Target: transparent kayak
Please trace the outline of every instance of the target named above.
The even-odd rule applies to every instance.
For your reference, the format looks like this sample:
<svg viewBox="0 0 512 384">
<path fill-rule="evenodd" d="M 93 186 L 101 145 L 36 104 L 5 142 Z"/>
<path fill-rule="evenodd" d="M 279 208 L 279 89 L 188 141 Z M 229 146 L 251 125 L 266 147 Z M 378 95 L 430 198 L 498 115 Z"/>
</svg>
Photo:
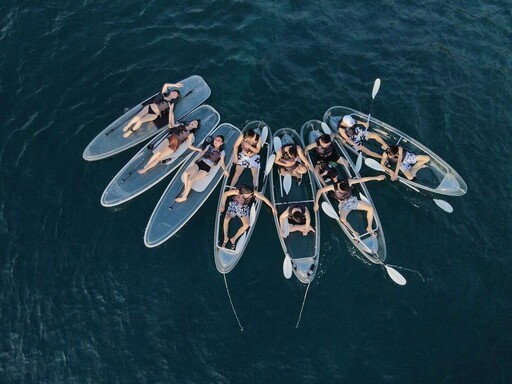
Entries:
<svg viewBox="0 0 512 384">
<path fill-rule="evenodd" d="M 109 125 L 92 140 L 85 149 L 83 153 L 83 158 L 88 161 L 95 161 L 107 158 L 130 148 L 148 139 L 168 127 L 168 113 L 163 113 L 160 117 L 153 121 L 142 124 L 142 126 L 127 138 L 123 137 L 123 127 L 145 106 L 151 103 L 157 93 L 129 110 Z M 195 75 L 180 81 L 183 83 L 183 87 L 179 89 L 181 95 L 180 100 L 174 105 L 174 111 L 175 121 L 181 120 L 184 116 L 200 105 L 210 96 L 211 92 L 210 88 L 200 76 Z"/>
<path fill-rule="evenodd" d="M 230 169 L 230 177 L 224 179 L 220 193 L 217 211 L 214 235 L 214 259 L 218 271 L 225 274 L 230 272 L 236 265 L 242 256 L 248 244 L 253 232 L 263 202 L 259 200 L 255 199 L 250 208 L 250 221 L 251 225 L 247 231 L 238 239 L 234 250 L 228 249 L 221 247 L 223 238 L 223 222 L 229 201 L 226 201 L 226 208 L 221 215 L 220 211 L 223 192 L 228 191 L 235 167 L 232 160 L 229 165 Z M 250 128 L 260 135 L 260 139 L 262 143 L 260 151 L 260 166 L 258 174 L 258 191 L 264 195 L 267 184 L 268 178 L 264 171 L 269 157 L 272 152 L 272 133 L 267 124 L 261 121 L 251 121 L 242 129 L 242 134 Z M 243 184 L 252 185 L 252 175 L 250 169 L 245 169 L 239 179 L 237 185 Z M 228 234 L 231 238 L 241 226 L 240 219 L 235 217 L 231 220 Z"/>
<path fill-rule="evenodd" d="M 192 152 L 185 141 L 171 157 L 160 163 L 150 170 L 143 174 L 139 174 L 138 170 L 142 169 L 153 155 L 153 150 L 148 148 L 156 149 L 160 145 L 166 145 L 163 142 L 170 130 L 165 129 L 138 152 L 117 174 L 108 185 L 101 196 L 101 205 L 108 207 L 115 206 L 130 200 L 152 187 L 176 169 Z M 195 132 L 193 145 L 199 147 L 203 141 L 218 124 L 221 119 L 217 111 L 209 105 L 204 105 L 199 107 L 181 119 L 184 122 L 189 122 L 196 119 L 200 119 L 201 123 L 200 128 Z"/>
<path fill-rule="evenodd" d="M 303 175 L 300 184 L 293 176 L 291 187 L 287 194 L 283 185 L 283 177 L 279 174 L 279 165 L 274 165 L 271 172 L 270 187 L 271 200 L 277 210 L 277 214 L 274 215 L 274 219 L 279 238 L 284 254 L 291 259 L 292 266 L 292 270 L 299 281 L 306 284 L 312 282 L 318 269 L 320 249 L 320 227 L 319 212 L 314 212 L 313 208 L 316 191 L 314 176 L 310 171 Z M 315 232 L 310 232 L 305 236 L 300 232 L 291 232 L 285 239 L 281 235 L 279 217 L 290 205 L 295 203 L 304 204 L 309 211 L 311 218 L 311 226 L 315 228 Z M 305 148 L 300 136 L 295 130 L 288 128 L 281 128 L 273 135 L 273 143 L 277 137 L 284 147 L 286 144 L 297 144 L 303 148 Z M 274 151 L 276 147 L 274 144 Z"/>
<path fill-rule="evenodd" d="M 188 198 L 185 202 L 178 203 L 174 200 L 182 193 L 183 185 L 182 176 L 185 170 L 200 158 L 200 152 L 196 155 L 190 156 L 179 169 L 161 197 L 154 210 L 145 229 L 144 242 L 147 247 L 154 247 L 160 245 L 174 235 L 177 231 L 183 227 L 204 203 L 224 176 L 220 164 L 214 167 L 209 171 L 208 176 L 197 181 L 193 186 Z M 231 124 L 223 123 L 215 128 L 211 133 L 212 136 L 223 135 L 225 139 L 224 143 L 225 157 L 226 165 L 232 160 L 233 150 L 233 146 L 241 131 Z"/>
<path fill-rule="evenodd" d="M 380 264 L 386 259 L 386 243 L 380 220 L 375 206 L 371 198 L 369 191 L 364 183 L 353 184 L 353 191 L 360 201 L 364 201 L 373 206 L 374 213 L 372 228 L 378 236 L 373 236 L 366 232 L 366 213 L 362 211 L 353 211 L 346 217 L 350 224 L 359 234 L 359 239 L 356 239 L 344 224 L 338 220 L 335 220 L 347 237 L 363 256 L 373 263 Z M 333 142 L 337 151 L 340 156 L 348 161 L 349 168 L 337 163 L 329 162 L 337 171 L 340 179 L 357 179 L 361 178 L 345 148 L 338 141 L 334 140 Z M 320 136 L 325 133 L 322 128 L 322 122 L 318 120 L 312 120 L 307 122 L 302 126 L 301 135 L 307 146 L 311 144 Z M 332 208 L 339 216 L 338 203 L 330 193 L 324 193 L 323 198 Z M 316 152 L 313 148 L 307 155 L 309 160 L 314 166 L 317 161 L 317 156 Z M 316 173 L 313 174 L 319 188 L 326 187 Z"/>
<path fill-rule="evenodd" d="M 467 191 L 467 185 L 459 174 L 439 156 L 413 138 L 393 127 L 372 117 L 370 118 L 369 131 L 376 133 L 381 136 L 388 145 L 400 145 L 405 149 L 418 155 L 423 154 L 430 156 L 430 160 L 425 168 L 418 171 L 416 176 L 417 180 L 411 181 L 399 175 L 400 180 L 405 184 L 432 193 L 453 196 L 459 196 L 464 195 Z M 337 126 L 341 118 L 346 115 L 350 115 L 357 120 L 367 121 L 368 116 L 361 112 L 342 106 L 335 106 L 328 109 L 324 114 L 323 121 L 335 132 L 337 132 Z M 379 145 L 373 140 L 365 141 L 365 146 L 379 153 L 383 152 Z M 357 153 L 356 149 L 346 143 L 343 143 L 348 150 L 355 154 Z"/>
</svg>

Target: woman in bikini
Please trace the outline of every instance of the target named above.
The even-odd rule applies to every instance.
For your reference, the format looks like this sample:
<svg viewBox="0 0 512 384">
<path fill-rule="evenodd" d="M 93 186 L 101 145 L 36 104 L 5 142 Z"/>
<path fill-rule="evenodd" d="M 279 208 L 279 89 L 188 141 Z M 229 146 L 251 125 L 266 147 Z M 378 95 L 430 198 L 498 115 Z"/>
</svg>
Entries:
<svg viewBox="0 0 512 384">
<path fill-rule="evenodd" d="M 186 201 L 191 190 L 193 183 L 207 176 L 212 167 L 213 167 L 220 163 L 220 165 L 223 170 L 226 177 L 229 176 L 224 161 L 225 157 L 224 144 L 224 138 L 221 134 L 214 138 L 212 145 L 206 146 L 204 150 L 191 146 L 191 149 L 198 152 L 201 152 L 201 157 L 185 171 L 183 175 L 184 179 L 184 189 L 182 195 L 174 200 L 177 202 L 182 202 Z"/>
<path fill-rule="evenodd" d="M 171 129 L 168 135 L 157 147 L 153 149 L 153 155 L 143 169 L 138 171 L 139 174 L 143 174 L 158 164 L 158 163 L 167 158 L 173 153 L 182 145 L 187 145 L 191 148 L 196 130 L 200 128 L 200 120 L 195 119 L 187 123 L 183 123 Z"/>
<path fill-rule="evenodd" d="M 167 83 L 162 87 L 162 91 L 155 97 L 151 103 L 143 107 L 142 110 L 137 113 L 123 129 L 123 137 L 127 138 L 140 127 L 143 123 L 155 120 L 164 112 L 168 111 L 169 115 L 169 122 L 168 124 L 170 128 L 174 127 L 174 113 L 173 115 L 174 105 L 178 100 L 180 96 L 180 92 L 176 89 L 169 92 L 169 88 L 179 88 L 184 87 L 182 83 Z"/>
</svg>

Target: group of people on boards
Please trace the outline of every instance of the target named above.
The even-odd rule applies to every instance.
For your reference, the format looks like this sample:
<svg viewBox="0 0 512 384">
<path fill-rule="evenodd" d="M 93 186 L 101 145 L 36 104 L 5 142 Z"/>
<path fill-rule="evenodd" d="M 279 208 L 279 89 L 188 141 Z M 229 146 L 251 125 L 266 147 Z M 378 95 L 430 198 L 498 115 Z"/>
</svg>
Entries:
<svg viewBox="0 0 512 384">
<path fill-rule="evenodd" d="M 315 198 L 314 211 L 318 210 L 320 196 L 324 193 L 332 193 L 333 198 L 338 201 L 340 219 L 355 236 L 359 235 L 346 219 L 351 210 L 365 211 L 367 220 L 367 232 L 376 235 L 372 228 L 373 218 L 373 208 L 369 203 L 359 200 L 353 192 L 352 185 L 374 180 L 381 181 L 385 179 L 384 175 L 354 179 L 344 178 L 329 162 L 337 163 L 348 168 L 348 162 L 338 154 L 332 140 L 336 137 L 366 155 L 379 159 L 383 170 L 388 174 L 393 181 L 397 180 L 399 171 L 409 180 L 414 180 L 417 172 L 431 159 L 426 155 L 417 155 L 398 145 L 388 146 L 378 134 L 368 131 L 368 122 L 356 121 L 350 114 L 339 120 L 338 133 L 322 135 L 303 149 L 299 145 L 293 144 L 284 145 L 276 153 L 275 162 L 282 176 L 288 174 L 300 180 L 308 170 L 316 172 L 324 186 L 318 190 Z M 174 120 L 174 106 L 181 96 L 178 88 L 184 87 L 182 83 L 166 83 L 159 94 L 123 127 L 123 137 L 128 137 L 146 122 L 154 121 L 163 114 L 168 114 L 169 134 L 152 149 L 153 155 L 144 167 L 137 172 L 144 174 L 159 163 L 171 157 L 182 145 L 201 153 L 200 158 L 184 172 L 184 187 L 181 196 L 176 198 L 176 202 L 186 201 L 194 182 L 207 176 L 212 167 L 220 164 L 225 176 L 229 176 L 225 163 L 224 137 L 219 135 L 203 148 L 193 146 L 194 134 L 200 127 L 201 122 L 197 119 L 176 124 Z M 232 188 L 222 194 L 221 213 L 225 210 L 226 201 L 230 198 L 223 224 L 223 239 L 220 247 L 234 250 L 238 239 L 250 226 L 250 208 L 256 199 L 264 201 L 276 215 L 278 211 L 265 196 L 257 191 L 260 166 L 260 151 L 263 144 L 260 135 L 253 130 L 248 130 L 239 136 L 234 145 L 234 158 L 235 172 L 229 186 Z M 301 232 L 304 236 L 316 230 L 311 226 L 311 216 L 306 205 L 299 203 L 289 205 L 279 218 L 282 236 L 286 237 L 289 232 Z M 243 224 L 232 238 L 228 236 L 230 220 L 238 216 Z M 250 169 L 252 176 L 252 185 L 236 184 L 245 169 Z M 369 140 L 376 140 L 383 150 L 382 155 L 371 150 L 364 143 Z M 317 155 L 317 161 L 313 169 L 305 154 L 314 149 Z"/>
</svg>

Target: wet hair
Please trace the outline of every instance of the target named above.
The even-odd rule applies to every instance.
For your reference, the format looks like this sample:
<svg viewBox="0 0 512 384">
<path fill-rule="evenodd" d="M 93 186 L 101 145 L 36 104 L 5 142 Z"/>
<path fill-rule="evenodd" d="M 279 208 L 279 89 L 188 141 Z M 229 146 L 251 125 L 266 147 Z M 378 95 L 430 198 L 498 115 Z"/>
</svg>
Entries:
<svg viewBox="0 0 512 384">
<path fill-rule="evenodd" d="M 219 148 L 220 152 L 221 151 L 224 149 L 224 145 L 225 139 L 223 135 L 216 135 L 215 138 L 219 138 L 222 139 L 222 143 L 220 147 Z M 214 144 L 212 141 L 212 146 L 214 146 Z"/>
<path fill-rule="evenodd" d="M 350 186 L 347 180 L 342 180 L 337 183 L 337 188 L 342 191 L 346 191 L 345 192 L 350 190 Z"/>
<path fill-rule="evenodd" d="M 331 136 L 327 134 L 324 134 L 318 138 L 319 142 L 321 142 L 325 144 L 331 143 L 332 142 L 331 137 Z"/>
<path fill-rule="evenodd" d="M 295 157 L 298 156 L 298 153 L 296 145 L 293 145 L 288 147 L 288 152 L 290 155 Z"/>
<path fill-rule="evenodd" d="M 256 136 L 257 135 L 255 131 L 251 129 L 250 129 L 246 131 L 245 131 L 243 135 L 245 139 L 246 138 L 251 138 Z"/>
<path fill-rule="evenodd" d="M 305 217 L 305 213 L 304 215 L 301 210 L 297 210 L 293 212 L 292 212 L 291 216 L 294 221 L 299 222 Z"/>
<path fill-rule="evenodd" d="M 254 193 L 254 188 L 245 184 L 242 184 L 238 186 L 238 187 L 240 194 L 250 194 Z"/>
<path fill-rule="evenodd" d="M 180 94 L 179 90 L 175 89 L 172 90 L 167 92 L 163 92 L 162 95 L 162 96 L 167 97 L 169 97 L 172 92 L 176 92 L 177 94 L 176 100 L 177 99 L 179 99 L 181 94 Z"/>
<path fill-rule="evenodd" d="M 187 125 L 194 121 L 197 121 L 197 127 L 191 130 L 194 134 L 196 131 L 196 130 L 200 129 L 201 125 L 201 120 L 199 119 L 195 119 L 191 120 L 187 123 L 185 124 Z"/>
<path fill-rule="evenodd" d="M 386 151 L 388 155 L 394 156 L 398 155 L 399 151 L 399 146 L 397 145 L 392 145 L 391 147 L 390 145 Z"/>
</svg>

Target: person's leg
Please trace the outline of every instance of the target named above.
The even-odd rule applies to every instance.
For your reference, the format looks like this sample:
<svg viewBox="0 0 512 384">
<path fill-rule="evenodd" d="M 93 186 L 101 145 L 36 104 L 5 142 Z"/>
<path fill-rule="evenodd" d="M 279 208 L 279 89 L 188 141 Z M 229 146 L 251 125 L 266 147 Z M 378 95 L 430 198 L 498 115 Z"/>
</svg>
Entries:
<svg viewBox="0 0 512 384">
<path fill-rule="evenodd" d="M 160 151 L 156 152 L 150 159 L 146 165 L 145 164 L 144 168 L 138 171 L 139 174 L 143 174 L 147 172 L 149 170 L 157 165 L 160 161 L 168 156 L 173 153 L 174 153 L 174 150 L 173 150 L 167 146 Z"/>
<path fill-rule="evenodd" d="M 226 213 L 223 223 L 223 240 L 222 247 L 224 247 L 226 246 L 229 239 L 228 235 L 229 225 L 230 222 L 233 217 L 228 213 Z"/>
<path fill-rule="evenodd" d="M 430 161 L 430 157 L 427 155 L 418 155 L 416 159 L 417 161 L 411 169 L 410 172 L 413 178 L 415 177 L 417 172 L 424 167 L 426 163 Z"/>
<path fill-rule="evenodd" d="M 177 202 L 181 202 L 186 200 L 186 197 L 190 191 L 191 187 L 190 180 L 190 176 L 194 174 L 199 171 L 199 167 L 195 163 L 189 167 L 183 174 L 183 191 L 180 197 L 177 197 L 175 201 Z M 185 196 L 185 198 L 182 197 Z"/>
<path fill-rule="evenodd" d="M 230 184 L 231 187 L 234 187 L 238 181 L 241 174 L 243 173 L 244 167 L 237 165 L 236 166 L 235 173 Z"/>
<path fill-rule="evenodd" d="M 235 245 L 239 237 L 249 228 L 250 224 L 249 216 L 244 216 L 240 218 L 242 222 L 242 225 L 236 233 L 230 240 L 233 245 Z"/>
<path fill-rule="evenodd" d="M 347 160 L 341 157 L 339 157 L 337 161 L 337 163 L 346 167 L 349 168 L 349 164 Z"/>
<path fill-rule="evenodd" d="M 253 179 L 253 185 L 255 190 L 257 190 L 258 186 L 258 178 L 259 168 L 253 167 L 251 168 L 250 168 Z"/>
<path fill-rule="evenodd" d="M 356 208 L 358 210 L 366 211 L 367 221 L 367 226 L 366 231 L 371 234 L 375 234 L 374 230 L 373 229 L 373 207 L 369 204 L 365 202 L 359 201 L 359 202 Z"/>
<path fill-rule="evenodd" d="M 203 170 L 199 170 L 195 173 L 191 174 L 190 175 L 186 180 L 188 181 L 186 182 L 184 190 L 182 194 L 179 198 L 176 198 L 176 202 L 182 202 L 186 201 L 191 190 L 194 182 L 199 180 L 203 178 L 209 173 Z"/>
<path fill-rule="evenodd" d="M 142 124 L 147 122 L 155 120 L 158 116 L 158 115 L 152 113 L 148 113 L 148 114 L 140 118 L 131 129 L 131 130 L 125 133 L 132 132 L 133 132 L 139 129 Z"/>
<path fill-rule="evenodd" d="M 347 217 L 350 212 L 350 210 L 342 209 L 340 212 L 340 220 L 349 230 L 352 233 L 356 236 L 359 236 L 359 234 L 350 224 L 347 220 Z"/>
<path fill-rule="evenodd" d="M 149 110 L 149 106 L 144 106 L 146 107 L 143 107 L 141 111 L 140 111 L 124 126 L 123 131 L 124 132 L 125 132 L 129 129 L 131 125 L 133 125 L 141 118 L 147 114 Z"/>
</svg>

